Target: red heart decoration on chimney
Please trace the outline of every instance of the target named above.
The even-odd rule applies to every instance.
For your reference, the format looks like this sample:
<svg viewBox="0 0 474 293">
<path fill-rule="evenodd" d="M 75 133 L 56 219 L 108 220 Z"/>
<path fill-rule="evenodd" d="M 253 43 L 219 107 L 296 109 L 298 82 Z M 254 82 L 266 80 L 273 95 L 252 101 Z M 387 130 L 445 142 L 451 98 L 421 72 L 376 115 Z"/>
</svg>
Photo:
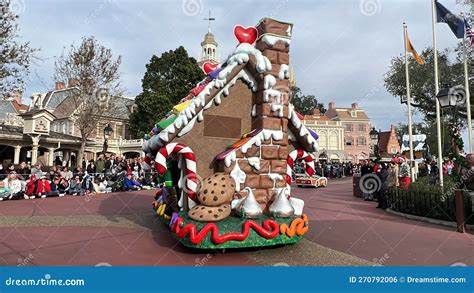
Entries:
<svg viewBox="0 0 474 293">
<path fill-rule="evenodd" d="M 256 40 L 258 36 L 258 32 L 256 28 L 254 27 L 249 27 L 245 28 L 240 25 L 238 25 L 234 27 L 234 34 L 240 44 L 244 43 L 253 44 Z"/>
<path fill-rule="evenodd" d="M 203 71 L 207 74 L 208 74 L 216 69 L 219 65 L 218 63 L 206 62 L 202 65 L 202 67 Z"/>
</svg>

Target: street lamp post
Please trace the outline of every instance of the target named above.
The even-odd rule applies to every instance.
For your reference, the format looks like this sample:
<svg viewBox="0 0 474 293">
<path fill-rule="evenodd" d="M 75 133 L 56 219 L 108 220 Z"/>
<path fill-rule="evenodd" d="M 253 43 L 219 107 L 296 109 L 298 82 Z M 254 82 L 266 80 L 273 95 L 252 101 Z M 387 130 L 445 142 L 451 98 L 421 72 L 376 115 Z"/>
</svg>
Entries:
<svg viewBox="0 0 474 293">
<path fill-rule="evenodd" d="M 103 130 L 104 139 L 103 150 L 104 159 L 106 154 L 108 146 L 108 140 L 110 137 L 113 131 L 113 128 L 109 125 L 111 124 L 106 124 L 106 125 Z"/>
<path fill-rule="evenodd" d="M 379 133 L 376 129 L 375 131 L 375 127 L 373 127 L 371 131 L 369 133 L 370 138 L 372 142 L 373 148 L 373 152 L 374 156 L 376 159 L 377 160 L 379 156 L 378 142 L 379 138 Z"/>
<path fill-rule="evenodd" d="M 461 137 L 459 128 L 456 121 L 456 109 L 462 102 L 463 96 L 455 90 L 455 88 L 446 87 L 441 89 L 436 96 L 438 100 L 440 105 L 442 109 L 454 108 L 453 122 L 449 123 L 449 131 L 451 134 L 451 145 L 453 154 L 455 158 L 454 165 L 454 169 L 456 174 L 460 174 L 461 166 L 458 161 L 459 160 L 460 148 L 463 146 L 457 141 Z M 442 166 L 439 166 L 440 173 L 442 170 Z"/>
</svg>

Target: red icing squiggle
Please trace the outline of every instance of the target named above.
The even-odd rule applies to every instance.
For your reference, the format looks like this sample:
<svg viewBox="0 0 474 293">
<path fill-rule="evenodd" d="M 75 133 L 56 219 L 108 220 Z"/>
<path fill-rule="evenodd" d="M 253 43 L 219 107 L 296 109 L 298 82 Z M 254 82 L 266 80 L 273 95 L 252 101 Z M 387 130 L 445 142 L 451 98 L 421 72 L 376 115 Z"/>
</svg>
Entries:
<svg viewBox="0 0 474 293">
<path fill-rule="evenodd" d="M 185 221 L 180 216 L 172 227 L 172 231 L 180 238 L 185 238 L 189 233 L 189 238 L 192 243 L 196 245 L 200 244 L 210 231 L 211 233 L 211 239 L 214 244 L 221 244 L 231 240 L 238 241 L 244 241 L 249 235 L 251 228 L 262 237 L 269 239 L 275 238 L 279 232 L 279 226 L 277 222 L 271 219 L 268 219 L 263 222 L 261 226 L 253 220 L 248 220 L 244 223 L 242 232 L 231 232 L 221 235 L 218 234 L 219 227 L 214 223 L 207 223 L 198 233 L 196 226 L 191 223 L 181 228 L 181 224 Z"/>
</svg>

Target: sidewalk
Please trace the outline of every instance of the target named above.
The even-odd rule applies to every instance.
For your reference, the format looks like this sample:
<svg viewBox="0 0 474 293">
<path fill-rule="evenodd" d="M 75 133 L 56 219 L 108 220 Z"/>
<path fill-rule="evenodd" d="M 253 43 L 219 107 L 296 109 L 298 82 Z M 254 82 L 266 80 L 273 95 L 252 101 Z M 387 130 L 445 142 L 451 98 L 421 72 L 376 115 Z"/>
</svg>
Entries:
<svg viewBox="0 0 474 293">
<path fill-rule="evenodd" d="M 474 235 L 457 233 L 455 229 L 403 218 L 392 215 L 375 208 L 376 202 L 367 202 L 352 196 L 352 177 L 341 180 L 329 182 L 329 188 L 313 190 L 297 188 L 293 189 L 293 194 L 304 199 L 306 204 L 305 209 L 311 221 L 311 230 L 307 235 L 307 239 L 336 250 L 340 251 L 384 265 L 411 265 L 428 266 L 474 265 Z"/>
</svg>

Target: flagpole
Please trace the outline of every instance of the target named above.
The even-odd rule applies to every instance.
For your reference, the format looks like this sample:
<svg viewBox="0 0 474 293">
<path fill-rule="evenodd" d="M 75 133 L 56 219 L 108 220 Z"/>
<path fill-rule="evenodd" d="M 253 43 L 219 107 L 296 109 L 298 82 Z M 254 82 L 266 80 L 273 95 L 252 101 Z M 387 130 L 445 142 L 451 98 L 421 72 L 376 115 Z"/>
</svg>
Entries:
<svg viewBox="0 0 474 293">
<path fill-rule="evenodd" d="M 465 88 L 465 93 L 466 101 L 467 113 L 468 135 L 468 143 L 469 153 L 473 153 L 472 146 L 472 130 L 471 111 L 470 94 L 468 66 L 467 62 L 466 41 L 466 37 L 467 33 L 466 31 L 463 40 L 463 56 L 464 66 Z M 464 21 L 464 13 L 461 12 L 461 16 Z"/>
<path fill-rule="evenodd" d="M 408 119 L 408 126 L 409 142 L 410 154 L 411 178 L 414 183 L 415 179 L 414 169 L 415 170 L 413 163 L 414 163 L 413 141 L 412 126 L 412 121 L 411 98 L 410 84 L 409 73 L 408 56 L 407 47 L 407 26 L 405 22 L 403 24 L 404 37 L 405 51 L 405 60 L 406 82 L 406 93 L 407 97 Z"/>
<path fill-rule="evenodd" d="M 441 131 L 441 124 L 440 105 L 438 100 L 436 97 L 439 91 L 438 63 L 437 57 L 436 34 L 436 26 L 435 28 L 436 20 L 436 0 L 432 0 L 432 21 L 433 43 L 434 65 L 435 91 L 436 114 L 437 126 L 437 134 L 438 156 L 438 164 L 439 182 L 441 189 L 443 186 L 443 172 L 442 168 L 443 158 L 442 150 Z"/>
</svg>

